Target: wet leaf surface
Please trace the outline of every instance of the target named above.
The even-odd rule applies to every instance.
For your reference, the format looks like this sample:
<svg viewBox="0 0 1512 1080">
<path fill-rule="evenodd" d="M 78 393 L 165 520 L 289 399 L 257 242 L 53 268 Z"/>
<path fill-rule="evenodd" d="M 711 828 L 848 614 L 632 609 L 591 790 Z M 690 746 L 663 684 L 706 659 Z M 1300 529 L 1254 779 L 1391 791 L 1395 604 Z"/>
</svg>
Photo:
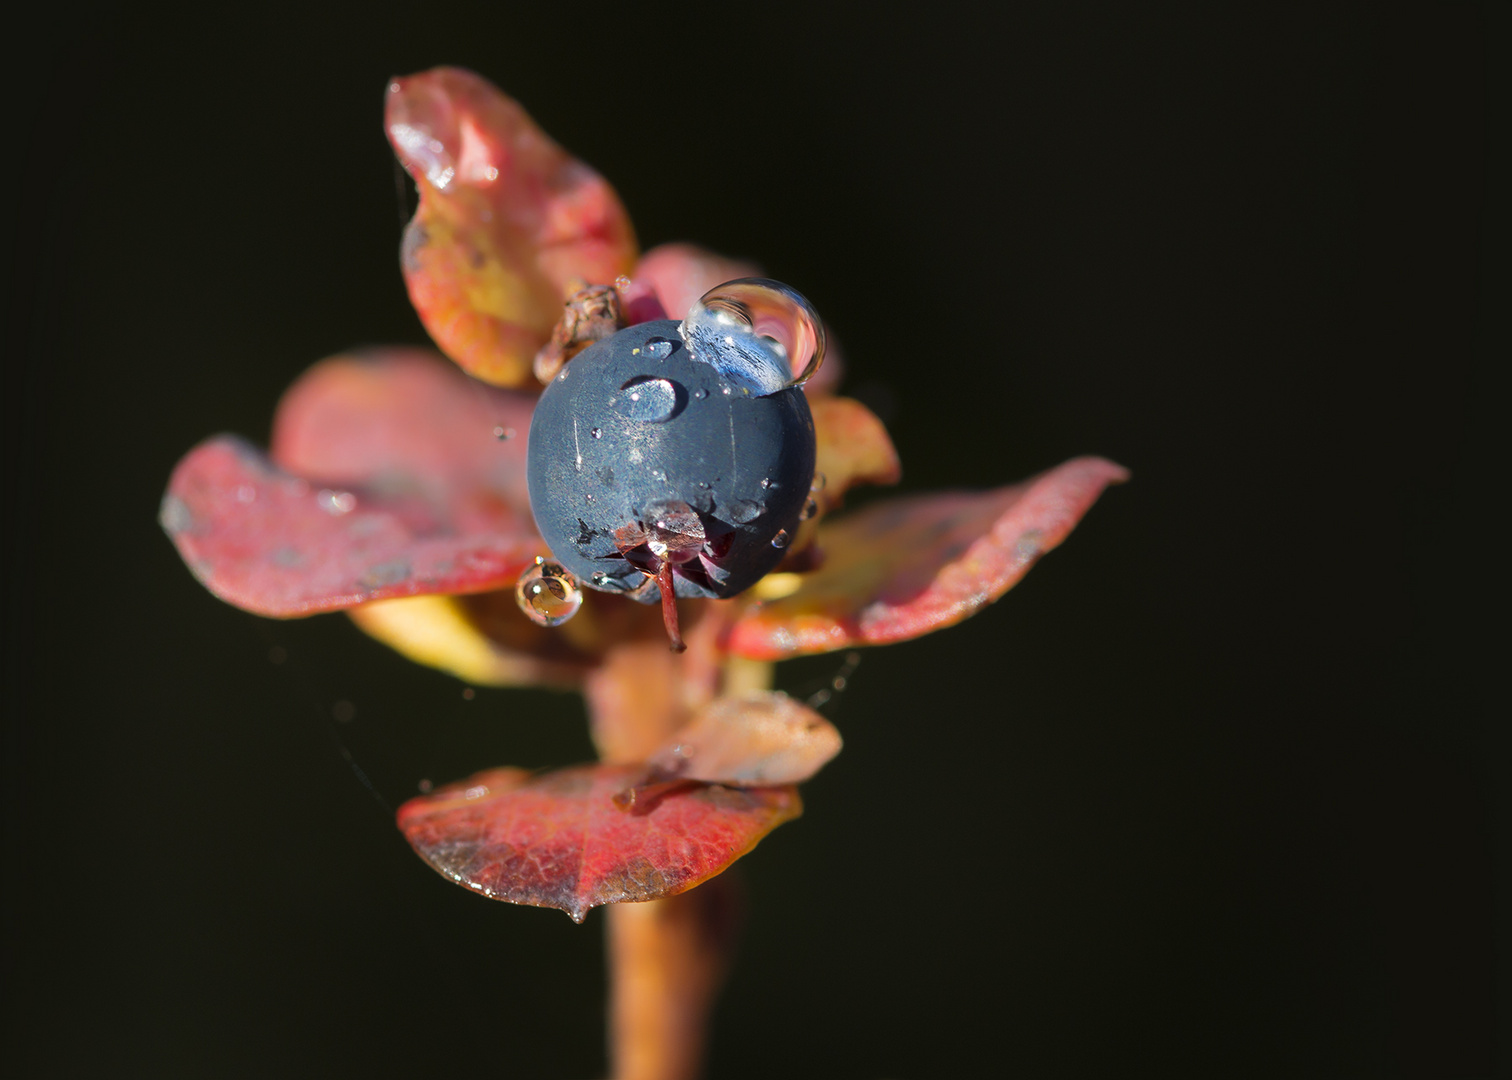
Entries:
<svg viewBox="0 0 1512 1080">
<path fill-rule="evenodd" d="M 720 698 L 705 708 L 650 760 L 651 765 L 672 777 L 749 786 L 803 783 L 838 754 L 843 743 L 835 726 L 814 710 L 780 692 L 760 691 L 738 696 Z"/>
<path fill-rule="evenodd" d="M 517 769 L 494 769 L 402 805 L 397 824 L 420 856 L 445 877 L 489 897 L 514 903 L 559 908 L 580 923 L 589 909 L 604 904 L 655 899 L 682 892 L 723 871 L 776 826 L 799 815 L 802 805 L 794 787 L 740 788 L 686 783 L 629 812 L 616 807 L 613 797 L 645 776 L 643 765 L 591 765 L 536 775 Z"/>
<path fill-rule="evenodd" d="M 547 340 L 576 281 L 606 286 L 633 269 L 637 249 L 628 217 L 609 183 L 542 133 L 520 105 L 470 71 L 443 67 L 393 81 L 388 96 L 385 121 L 390 143 L 419 190 L 419 207 L 404 236 L 401 262 L 410 297 L 431 336 L 448 356 L 476 377 L 498 385 L 527 385 L 534 356 Z"/>
<path fill-rule="evenodd" d="M 161 521 L 191 569 L 217 596 L 251 612 L 275 616 L 304 615 L 384 598 L 434 593 L 467 593 L 509 586 L 541 548 L 525 498 L 523 456 L 532 398 L 482 387 L 429 353 L 391 349 L 361 357 L 340 357 L 318 364 L 288 391 L 275 424 L 272 460 L 243 439 L 221 435 L 197 446 L 176 468 L 162 506 Z M 519 434 L 500 441 L 494 429 Z"/>
<path fill-rule="evenodd" d="M 818 539 L 826 557 L 819 569 L 792 579 L 792 591 L 781 597 L 753 603 L 735 623 L 727 641 L 732 653 L 762 660 L 909 639 L 961 621 L 1011 588 L 1041 555 L 1059 545 L 1107 486 L 1127 479 L 1127 471 L 1112 462 L 1091 457 L 1074 459 L 1021 484 L 981 493 L 945 493 L 889 500 L 824 526 Z"/>
</svg>

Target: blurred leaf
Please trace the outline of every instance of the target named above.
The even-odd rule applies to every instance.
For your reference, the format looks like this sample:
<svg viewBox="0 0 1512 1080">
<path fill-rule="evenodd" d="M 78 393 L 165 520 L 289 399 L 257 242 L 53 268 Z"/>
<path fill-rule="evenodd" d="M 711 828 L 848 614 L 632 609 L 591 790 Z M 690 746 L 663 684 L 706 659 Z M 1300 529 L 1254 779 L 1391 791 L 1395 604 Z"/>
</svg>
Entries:
<svg viewBox="0 0 1512 1080">
<path fill-rule="evenodd" d="M 1102 458 L 1077 458 L 1023 483 L 981 493 L 944 493 L 888 500 L 823 526 L 818 541 L 826 557 L 819 569 L 796 577 L 792 591 L 780 598 L 752 603 L 733 624 L 727 643 L 733 653 L 758 660 L 904 640 L 955 624 L 1002 595 L 1018 581 L 1041 555 L 1059 545 L 1108 485 L 1126 480 L 1127 470 Z"/>
<path fill-rule="evenodd" d="M 746 786 L 803 783 L 838 754 L 843 743 L 835 726 L 815 711 L 780 692 L 758 691 L 739 696 L 718 699 L 705 708 L 650 760 L 655 768 L 673 777 Z"/>
<path fill-rule="evenodd" d="M 548 338 L 576 281 L 607 286 L 633 269 L 637 249 L 629 219 L 610 184 L 543 134 L 520 105 L 475 74 L 461 69 L 442 67 L 391 82 L 385 118 L 389 141 L 419 189 L 419 206 L 404 235 L 401 264 L 410 297 L 425 326 L 442 350 L 468 372 L 495 385 L 523 385 L 532 381 L 531 361 Z"/>
<path fill-rule="evenodd" d="M 163 502 L 161 521 L 194 573 L 217 596 L 249 611 L 274 616 L 304 615 L 390 597 L 435 593 L 463 593 L 511 587 L 521 570 L 544 549 L 530 515 L 524 480 L 524 454 L 532 397 L 483 388 L 427 352 L 388 349 L 361 357 L 338 357 L 315 366 L 286 393 L 276 422 L 272 461 L 239 437 L 218 436 L 193 449 L 176 468 Z M 496 428 L 519 436 L 500 441 Z"/>
</svg>

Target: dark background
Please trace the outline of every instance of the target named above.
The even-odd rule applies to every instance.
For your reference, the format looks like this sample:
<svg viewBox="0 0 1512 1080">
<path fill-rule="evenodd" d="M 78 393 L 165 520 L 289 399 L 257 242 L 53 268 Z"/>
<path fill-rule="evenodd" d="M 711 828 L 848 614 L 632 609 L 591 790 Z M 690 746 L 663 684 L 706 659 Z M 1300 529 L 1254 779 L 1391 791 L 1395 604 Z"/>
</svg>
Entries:
<svg viewBox="0 0 1512 1080">
<path fill-rule="evenodd" d="M 170 467 L 193 442 L 222 429 L 264 439 L 279 391 L 313 360 L 356 344 L 424 341 L 396 269 L 401 210 L 380 116 L 386 77 L 448 62 L 486 73 L 619 188 L 645 245 L 682 238 L 755 259 L 811 297 L 845 342 L 852 388 L 888 412 L 910 490 L 1003 484 L 1085 451 L 1113 456 L 1136 475 L 1004 601 L 957 629 L 867 655 L 834 710 L 847 751 L 806 790 L 807 812 L 740 864 L 751 905 L 744 952 L 714 1022 L 713 1076 L 937 1077 L 958 1075 L 1487 1077 L 1510 1074 L 1507 730 L 1492 710 L 1507 660 L 1476 616 L 1492 614 L 1489 518 L 1505 480 L 1493 469 L 1490 358 L 1508 355 L 1506 258 L 1507 116 L 1487 104 L 1506 81 L 1505 18 L 1480 7 L 1312 5 L 1290 13 L 1044 5 L 985 16 L 927 4 L 902 17 L 785 15 L 766 5 L 562 10 L 456 3 L 222 9 L 50 8 L 50 33 L 15 37 L 6 99 L 12 284 L 5 297 L 6 557 L 5 1050 L 15 1076 L 592 1075 L 603 1067 L 601 922 L 489 903 L 446 883 L 410 854 L 389 816 L 423 777 L 444 782 L 490 764 L 561 765 L 590 755 L 579 698 L 540 691 L 478 691 L 397 659 L 336 616 L 276 625 L 222 606 L 193 582 L 153 520 Z M 840 657 L 785 664 L 780 685 L 801 694 L 825 685 Z"/>
</svg>

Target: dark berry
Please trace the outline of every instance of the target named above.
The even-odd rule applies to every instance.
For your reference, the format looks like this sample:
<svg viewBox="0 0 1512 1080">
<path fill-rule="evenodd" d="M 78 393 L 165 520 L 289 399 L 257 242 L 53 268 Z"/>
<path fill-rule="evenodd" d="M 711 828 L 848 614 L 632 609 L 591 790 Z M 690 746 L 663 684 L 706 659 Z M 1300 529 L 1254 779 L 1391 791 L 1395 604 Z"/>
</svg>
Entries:
<svg viewBox="0 0 1512 1080">
<path fill-rule="evenodd" d="M 676 321 L 664 320 L 627 328 L 577 354 L 546 387 L 533 414 L 528 444 L 528 485 L 535 521 L 554 558 L 589 588 L 630 593 L 648 603 L 660 598 L 655 579 L 669 570 L 678 597 L 730 597 L 751 586 L 783 559 L 785 540 L 796 532 L 815 470 L 815 433 L 804 391 L 795 386 L 759 396 L 688 353 Z"/>
</svg>

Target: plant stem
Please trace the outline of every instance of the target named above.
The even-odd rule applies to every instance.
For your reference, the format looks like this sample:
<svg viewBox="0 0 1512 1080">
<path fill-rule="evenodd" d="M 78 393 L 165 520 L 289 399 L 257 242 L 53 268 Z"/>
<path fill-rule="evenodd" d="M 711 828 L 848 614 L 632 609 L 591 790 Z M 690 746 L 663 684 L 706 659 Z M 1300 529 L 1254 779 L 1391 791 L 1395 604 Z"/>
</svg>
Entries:
<svg viewBox="0 0 1512 1080">
<path fill-rule="evenodd" d="M 734 882 L 727 873 L 685 894 L 657 901 L 612 905 L 608 910 L 608 951 L 610 978 L 609 1036 L 613 1080 L 695 1080 L 702 1072 L 708 1019 L 716 993 L 724 979 L 735 934 Z"/>
<path fill-rule="evenodd" d="M 692 1080 L 701 1075 L 710 1011 L 729 964 L 738 925 L 739 893 L 737 877 L 727 872 L 683 894 L 655 901 L 611 905 L 607 911 L 607 960 L 609 971 L 609 1055 L 613 1080 Z M 586 690 L 593 736 L 602 760 L 614 762 L 644 761 L 717 693 L 770 688 L 772 665 L 734 661 L 722 655 L 716 642 L 729 612 L 707 604 L 687 636 L 687 651 L 679 655 L 669 652 L 665 639 L 619 645 L 589 679 Z"/>
</svg>

